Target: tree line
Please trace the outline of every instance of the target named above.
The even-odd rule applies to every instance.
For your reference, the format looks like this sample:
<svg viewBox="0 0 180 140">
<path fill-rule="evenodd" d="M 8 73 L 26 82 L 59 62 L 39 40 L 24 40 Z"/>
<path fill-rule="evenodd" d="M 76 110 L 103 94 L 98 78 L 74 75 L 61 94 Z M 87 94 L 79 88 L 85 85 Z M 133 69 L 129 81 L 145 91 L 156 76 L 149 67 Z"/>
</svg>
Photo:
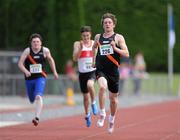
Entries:
<svg viewBox="0 0 180 140">
<path fill-rule="evenodd" d="M 163 0 L 153 0 L 149 1 L 145 0 L 102 0 L 100 1 L 94 0 L 21 0 L 0 0 L 0 39 L 1 37 L 0 46 L 0 50 L 13 50 L 22 51 L 25 47 L 29 46 L 29 36 L 33 33 L 40 33 L 43 38 L 43 44 L 50 49 L 57 64 L 57 68 L 60 73 L 64 73 L 64 64 L 68 59 L 72 58 L 73 42 L 80 39 L 80 27 L 84 25 L 90 25 L 93 30 L 93 38 L 96 33 L 102 33 L 102 27 L 100 23 L 101 17 L 105 12 L 110 12 L 116 15 L 118 22 L 115 31 L 122 34 L 125 38 L 132 60 L 137 51 L 142 51 L 144 54 L 148 71 L 163 72 L 167 72 L 167 55 L 168 51 L 167 24 L 167 1 Z M 180 21 L 180 0 L 175 0 L 173 1 L 168 1 L 172 3 L 174 10 L 174 14 L 176 25 L 176 36 L 178 36 L 179 32 L 178 26 Z M 178 65 L 178 59 L 180 59 L 180 47 L 178 49 L 179 41 L 176 37 L 176 44 L 174 48 L 174 68 L 175 72 L 180 72 L 180 65 Z"/>
</svg>

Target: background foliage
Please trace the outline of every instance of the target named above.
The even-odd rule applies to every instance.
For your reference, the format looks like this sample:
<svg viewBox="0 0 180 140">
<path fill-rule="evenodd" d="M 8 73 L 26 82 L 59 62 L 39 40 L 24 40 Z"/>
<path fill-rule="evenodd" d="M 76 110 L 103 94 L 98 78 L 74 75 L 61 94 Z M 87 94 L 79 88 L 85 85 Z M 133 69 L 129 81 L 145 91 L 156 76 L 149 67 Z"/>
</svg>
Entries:
<svg viewBox="0 0 180 140">
<path fill-rule="evenodd" d="M 116 27 L 116 32 L 120 33 L 125 37 L 130 53 L 132 59 L 137 51 L 141 51 L 144 53 L 147 64 L 147 71 L 167 72 L 167 6 L 167 1 L 163 0 L 106 0 L 96 1 L 98 0 L 28 0 L 0 0 L 0 39 L 1 37 L 0 46 L 0 50 L 14 50 L 23 51 L 23 49 L 29 45 L 28 39 L 31 34 L 35 32 L 41 34 L 44 40 L 44 45 L 50 48 L 52 54 L 56 61 L 58 70 L 60 73 L 64 72 L 64 65 L 66 61 L 72 57 L 73 42 L 80 39 L 80 35 L 79 30 L 82 25 L 91 25 L 93 30 L 93 38 L 96 33 L 102 32 L 102 28 L 100 22 L 101 17 L 104 13 L 109 12 L 115 14 L 118 20 L 118 23 Z M 174 48 L 174 68 L 175 72 L 180 72 L 180 65 L 178 65 L 180 57 L 180 50 L 178 37 L 180 33 L 179 24 L 180 26 L 180 1 L 177 0 L 170 1 L 174 8 L 174 13 L 176 25 L 176 44 Z"/>
</svg>

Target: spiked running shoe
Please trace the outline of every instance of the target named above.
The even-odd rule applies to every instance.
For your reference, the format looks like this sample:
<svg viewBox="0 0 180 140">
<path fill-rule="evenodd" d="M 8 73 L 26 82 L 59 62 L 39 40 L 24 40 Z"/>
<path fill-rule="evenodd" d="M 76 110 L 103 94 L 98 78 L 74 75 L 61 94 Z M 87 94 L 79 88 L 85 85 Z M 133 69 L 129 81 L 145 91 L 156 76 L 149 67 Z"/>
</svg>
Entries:
<svg viewBox="0 0 180 140">
<path fill-rule="evenodd" d="M 92 111 L 94 115 L 97 115 L 98 111 L 96 103 L 91 105 Z"/>
<path fill-rule="evenodd" d="M 35 117 L 32 121 L 32 123 L 35 125 L 33 126 L 37 126 L 39 123 L 39 118 Z"/>
<path fill-rule="evenodd" d="M 103 127 L 104 125 L 105 117 L 107 116 L 103 115 L 100 115 L 100 117 L 97 122 L 97 126 L 99 127 Z"/>
<path fill-rule="evenodd" d="M 109 121 L 108 131 L 110 134 L 113 133 L 114 129 L 114 123 L 110 122 Z"/>
<path fill-rule="evenodd" d="M 89 115 L 85 117 L 86 122 L 86 126 L 89 127 L 91 126 L 91 115 Z"/>
</svg>

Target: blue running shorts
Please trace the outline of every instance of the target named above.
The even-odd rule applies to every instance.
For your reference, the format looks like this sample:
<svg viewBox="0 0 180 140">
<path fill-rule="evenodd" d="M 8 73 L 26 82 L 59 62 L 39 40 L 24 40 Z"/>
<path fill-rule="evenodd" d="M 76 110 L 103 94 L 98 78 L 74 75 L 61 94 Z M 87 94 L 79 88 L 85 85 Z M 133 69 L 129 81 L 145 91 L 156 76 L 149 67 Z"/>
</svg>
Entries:
<svg viewBox="0 0 180 140">
<path fill-rule="evenodd" d="M 29 99 L 30 102 L 33 103 L 35 99 L 36 96 L 38 95 L 43 96 L 46 83 L 46 78 L 42 77 L 39 78 L 38 78 L 31 80 L 26 80 L 26 85 L 27 95 Z"/>
</svg>

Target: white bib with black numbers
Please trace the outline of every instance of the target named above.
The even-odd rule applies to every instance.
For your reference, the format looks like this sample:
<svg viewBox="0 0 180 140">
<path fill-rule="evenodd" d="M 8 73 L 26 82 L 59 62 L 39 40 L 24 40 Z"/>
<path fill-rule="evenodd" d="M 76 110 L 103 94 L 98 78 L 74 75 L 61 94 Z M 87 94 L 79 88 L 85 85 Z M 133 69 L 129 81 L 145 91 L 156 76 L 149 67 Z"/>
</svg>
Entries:
<svg viewBox="0 0 180 140">
<path fill-rule="evenodd" d="M 42 71 L 42 64 L 31 64 L 30 67 L 30 73 L 41 73 Z"/>
<path fill-rule="evenodd" d="M 100 55 L 105 55 L 114 54 L 114 52 L 112 46 L 109 44 L 104 44 L 106 45 L 101 45 L 100 50 Z"/>
</svg>

